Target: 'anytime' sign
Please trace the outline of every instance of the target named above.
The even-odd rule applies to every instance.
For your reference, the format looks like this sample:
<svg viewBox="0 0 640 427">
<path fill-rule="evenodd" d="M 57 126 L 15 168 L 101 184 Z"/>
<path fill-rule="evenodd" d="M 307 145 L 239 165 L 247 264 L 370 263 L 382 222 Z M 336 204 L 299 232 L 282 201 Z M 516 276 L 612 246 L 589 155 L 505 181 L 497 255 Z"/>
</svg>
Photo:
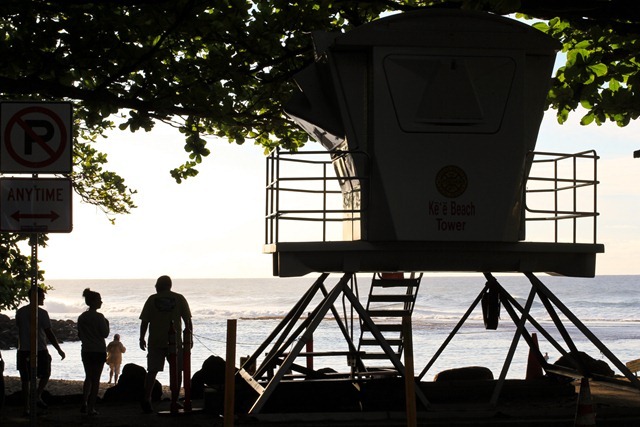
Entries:
<svg viewBox="0 0 640 427">
<path fill-rule="evenodd" d="M 1 178 L 0 183 L 0 231 L 5 232 L 72 232 L 72 188 L 70 179 L 60 178 L 41 178 L 37 179 L 21 178 Z"/>
</svg>

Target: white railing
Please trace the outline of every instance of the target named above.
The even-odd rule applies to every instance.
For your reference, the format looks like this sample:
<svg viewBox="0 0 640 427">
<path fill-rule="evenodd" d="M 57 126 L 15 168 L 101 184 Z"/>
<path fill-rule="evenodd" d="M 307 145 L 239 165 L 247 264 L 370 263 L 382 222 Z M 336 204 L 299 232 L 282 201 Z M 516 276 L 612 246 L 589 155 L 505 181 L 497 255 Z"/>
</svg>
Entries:
<svg viewBox="0 0 640 427">
<path fill-rule="evenodd" d="M 336 175 L 334 161 L 337 166 L 341 164 L 340 156 L 347 156 L 347 152 L 335 152 L 331 155 L 326 151 L 308 151 L 290 152 L 274 150 L 267 159 L 266 183 L 265 243 L 269 244 L 281 241 L 332 241 L 343 240 L 343 221 L 352 221 L 360 216 L 360 210 L 354 208 L 354 203 L 347 203 L 341 188 L 349 187 L 358 188 L 362 178 L 354 176 L 348 177 Z M 280 227 L 285 222 L 288 227 Z"/>
<path fill-rule="evenodd" d="M 342 170 L 339 177 L 334 168 L 342 168 L 341 155 L 345 158 L 362 155 L 364 153 L 315 151 L 290 152 L 275 150 L 267 159 L 266 182 L 265 243 L 304 241 L 343 241 L 343 222 L 357 220 L 362 213 L 360 209 L 361 203 L 352 201 L 343 193 L 342 188 L 357 189 L 354 193 L 366 203 L 367 176 L 355 176 Z M 565 243 L 596 243 L 597 219 L 597 154 L 592 150 L 574 154 L 532 152 L 524 197 L 525 203 L 526 241 Z"/>
<path fill-rule="evenodd" d="M 532 152 L 532 166 L 527 180 L 526 197 L 526 205 L 527 236 L 553 235 L 552 242 L 585 243 L 596 243 L 597 237 L 597 163 L 598 157 L 595 151 L 591 150 L 574 154 L 568 154 L 544 152 Z M 547 236 L 543 241 L 549 241 Z"/>
</svg>

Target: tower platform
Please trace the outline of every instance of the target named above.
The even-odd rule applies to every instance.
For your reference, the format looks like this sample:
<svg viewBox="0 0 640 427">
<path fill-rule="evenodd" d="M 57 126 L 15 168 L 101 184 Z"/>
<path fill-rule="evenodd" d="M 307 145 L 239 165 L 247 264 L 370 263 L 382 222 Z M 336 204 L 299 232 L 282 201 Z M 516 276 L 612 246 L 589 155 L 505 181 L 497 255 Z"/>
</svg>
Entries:
<svg viewBox="0 0 640 427">
<path fill-rule="evenodd" d="M 355 273 L 384 271 L 473 272 L 524 272 L 545 273 L 575 277 L 595 277 L 595 255 L 604 252 L 604 245 L 583 243 L 507 242 L 417 242 L 387 242 L 338 241 L 334 242 L 281 242 L 265 245 L 263 251 L 273 255 L 273 275 L 281 277 L 290 277 L 301 276 L 314 272 L 338 273 L 345 272 Z"/>
</svg>

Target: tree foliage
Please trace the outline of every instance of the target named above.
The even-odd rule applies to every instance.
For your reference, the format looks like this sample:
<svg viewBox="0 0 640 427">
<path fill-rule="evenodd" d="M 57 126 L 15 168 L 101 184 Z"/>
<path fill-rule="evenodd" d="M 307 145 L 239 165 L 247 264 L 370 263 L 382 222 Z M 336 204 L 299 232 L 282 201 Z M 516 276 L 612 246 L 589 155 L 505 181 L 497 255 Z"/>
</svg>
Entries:
<svg viewBox="0 0 640 427">
<path fill-rule="evenodd" d="M 637 59 L 640 4 L 637 0 L 324 0 L 312 1 L 254 0 L 2 0 L 0 10 L 0 100 L 68 100 L 74 103 L 74 188 L 83 201 L 100 207 L 111 217 L 134 209 L 133 192 L 119 175 L 106 169 L 107 156 L 95 149 L 95 142 L 115 127 L 131 132 L 151 130 L 158 121 L 178 128 L 184 137 L 185 158 L 170 172 L 178 183 L 197 174 L 197 167 L 210 152 L 205 136 L 214 135 L 242 145 L 247 139 L 267 151 L 278 145 L 292 150 L 307 142 L 307 136 L 284 117 L 282 106 L 295 88 L 291 76 L 314 60 L 310 35 L 312 31 L 345 31 L 376 19 L 382 14 L 433 7 L 466 8 L 539 20 L 535 27 L 562 41 L 567 61 L 555 77 L 548 101 L 562 122 L 580 106 L 586 110 L 582 123 L 613 121 L 622 126 L 639 116 L 640 106 L 636 92 L 640 84 Z M 3 286 L 24 286 L 27 258 L 17 247 L 29 236 L 0 234 L 0 279 Z M 13 289 L 1 288 L 0 308 Z"/>
<path fill-rule="evenodd" d="M 20 301 L 28 297 L 29 284 L 31 283 L 32 272 L 30 258 L 22 254 L 18 245 L 24 239 L 23 235 L 4 233 L 1 238 L 0 255 L 2 262 L 0 262 L 0 310 L 11 309 L 15 309 Z"/>
</svg>

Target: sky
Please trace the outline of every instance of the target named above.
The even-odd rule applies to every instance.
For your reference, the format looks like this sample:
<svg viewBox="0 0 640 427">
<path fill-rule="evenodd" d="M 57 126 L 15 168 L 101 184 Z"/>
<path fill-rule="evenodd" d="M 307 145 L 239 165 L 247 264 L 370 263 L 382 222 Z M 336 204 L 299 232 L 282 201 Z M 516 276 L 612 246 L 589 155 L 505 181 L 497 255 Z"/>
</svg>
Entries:
<svg viewBox="0 0 640 427">
<path fill-rule="evenodd" d="M 98 147 L 109 155 L 108 168 L 120 174 L 129 186 L 139 192 L 133 197 L 137 206 L 130 215 L 118 215 L 113 226 L 104 213 L 96 207 L 80 202 L 80 198 L 74 195 L 73 210 L 73 229 L 71 233 L 50 233 L 48 247 L 39 249 L 40 266 L 48 279 L 95 278 L 154 278 L 165 273 L 177 278 L 270 277 L 270 257 L 262 254 L 264 205 L 264 180 L 265 160 L 261 148 L 250 143 L 240 146 L 211 138 L 210 144 L 211 154 L 199 168 L 199 175 L 177 184 L 169 172 L 187 159 L 182 136 L 178 131 L 160 123 L 152 132 L 113 131 Z"/>
<path fill-rule="evenodd" d="M 270 255 L 261 253 L 264 240 L 265 160 L 262 148 L 248 142 L 240 146 L 213 137 L 208 144 L 212 152 L 199 167 L 200 174 L 177 185 L 168 172 L 186 159 L 182 135 L 172 128 L 159 124 L 150 133 L 113 130 L 98 147 L 109 155 L 109 168 L 123 176 L 130 187 L 139 190 L 134 197 L 138 207 L 131 214 L 118 216 L 114 226 L 97 207 L 81 203 L 76 195 L 73 204 L 73 230 L 69 233 L 50 233 L 48 247 L 39 249 L 40 268 L 45 270 L 46 279 L 153 278 L 165 273 L 177 278 L 223 278 L 272 277 Z M 633 159 L 633 151 L 640 149 L 640 124 L 633 123 L 623 129 L 614 124 L 579 126 L 577 113 L 567 124 L 558 125 L 552 110 L 543 119 L 536 150 L 569 153 L 595 149 L 599 155 L 598 242 L 605 244 L 605 253 L 597 257 L 597 274 L 640 274 L 640 264 L 637 260 L 640 249 L 640 222 L 637 209 L 640 203 L 640 159 Z M 319 149 L 319 144 L 311 143 L 308 148 Z"/>
</svg>

